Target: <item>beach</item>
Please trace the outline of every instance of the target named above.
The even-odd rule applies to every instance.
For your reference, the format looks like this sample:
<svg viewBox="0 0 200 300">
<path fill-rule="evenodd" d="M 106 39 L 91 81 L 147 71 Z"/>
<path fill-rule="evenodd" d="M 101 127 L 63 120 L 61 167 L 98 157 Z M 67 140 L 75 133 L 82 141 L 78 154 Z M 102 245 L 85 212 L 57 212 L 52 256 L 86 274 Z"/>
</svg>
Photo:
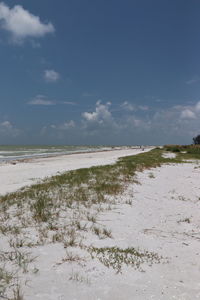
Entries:
<svg viewBox="0 0 200 300">
<path fill-rule="evenodd" d="M 0 219 L 0 227 L 2 232 L 0 236 L 0 271 L 3 263 L 7 270 L 17 270 L 17 284 L 14 278 L 12 284 L 7 294 L 18 291 L 23 300 L 69 300 L 73 299 L 90 300 L 131 300 L 164 299 L 191 300 L 200 298 L 199 271 L 200 271 L 199 258 L 200 227 L 199 216 L 200 203 L 199 199 L 199 184 L 200 168 L 199 161 L 194 159 L 186 162 L 180 162 L 176 161 L 177 154 L 158 150 L 144 154 L 141 150 L 127 149 L 98 153 L 80 154 L 42 159 L 37 159 L 30 162 L 1 166 L 11 174 L 15 167 L 21 168 L 23 175 L 27 172 L 25 167 L 31 168 L 38 180 L 56 173 L 71 170 L 109 163 L 114 164 L 118 157 L 126 157 L 121 163 L 127 162 L 127 155 L 141 154 L 141 161 L 156 159 L 160 156 L 160 161 L 167 163 L 159 165 L 152 162 L 148 167 L 137 170 L 134 174 L 134 180 L 125 174 L 122 190 L 107 189 L 103 199 L 95 197 L 93 186 L 95 176 L 101 176 L 99 169 L 92 170 L 94 175 L 88 180 L 88 189 L 87 200 L 85 199 L 86 183 L 85 179 L 88 175 L 87 171 L 71 173 L 71 176 L 84 175 L 80 185 L 71 185 L 70 192 L 65 182 L 67 190 L 59 183 L 54 187 L 43 185 L 41 190 L 32 188 L 29 193 L 16 197 L 17 201 L 6 209 Z M 36 207 L 32 198 L 41 196 L 44 198 L 51 195 L 55 206 L 51 215 L 32 215 Z M 103 178 L 110 172 L 109 178 L 115 169 L 104 167 Z M 130 161 L 140 164 L 140 155 L 135 155 Z M 12 261 L 3 261 L 7 254 L 11 253 Z M 31 169 L 27 179 L 28 184 L 32 184 Z M 3 225 L 10 229 L 3 234 Z M 20 263 L 13 258 L 18 257 L 19 253 L 21 258 Z M 104 182 L 101 191 L 97 190 L 99 195 L 105 187 Z M 52 211 L 52 202 L 48 208 Z M 112 184 L 116 186 L 116 178 Z M 14 200 L 11 196 L 7 201 Z M 66 204 L 62 199 L 68 199 Z M 45 171 L 47 167 L 52 171 Z M 6 193 L 6 189 L 0 192 Z M 23 183 L 18 181 L 19 186 Z M 72 197 L 74 201 L 69 202 Z M 103 177 L 98 177 L 98 181 Z"/>
<path fill-rule="evenodd" d="M 9 162 L 0 164 L 0 195 L 3 195 L 7 193 L 14 192 L 20 188 L 29 185 L 36 183 L 43 179 L 66 171 L 73 170 L 81 168 L 87 168 L 93 166 L 97 166 L 111 164 L 115 163 L 118 158 L 130 155 L 135 155 L 143 152 L 142 149 L 136 148 L 138 149 L 125 148 L 123 147 L 122 149 L 118 148 L 113 150 L 95 152 L 83 153 L 77 153 L 65 155 L 58 155 L 50 157 L 35 158 L 20 160 L 9 161 Z M 145 147 L 144 152 L 148 151 L 152 149 L 152 147 Z"/>
</svg>

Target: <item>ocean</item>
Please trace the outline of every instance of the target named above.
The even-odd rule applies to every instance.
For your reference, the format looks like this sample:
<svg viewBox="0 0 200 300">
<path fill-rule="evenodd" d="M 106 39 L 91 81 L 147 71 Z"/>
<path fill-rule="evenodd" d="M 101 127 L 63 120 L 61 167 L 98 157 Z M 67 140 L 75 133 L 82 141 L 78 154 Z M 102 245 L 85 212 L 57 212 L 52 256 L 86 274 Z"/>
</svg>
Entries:
<svg viewBox="0 0 200 300">
<path fill-rule="evenodd" d="M 40 157 L 57 156 L 55 155 L 69 154 L 83 152 L 97 151 L 108 150 L 112 148 L 113 147 L 99 146 L 0 146 L 0 162 L 8 161 L 13 160 L 20 160 L 28 158 Z"/>
</svg>

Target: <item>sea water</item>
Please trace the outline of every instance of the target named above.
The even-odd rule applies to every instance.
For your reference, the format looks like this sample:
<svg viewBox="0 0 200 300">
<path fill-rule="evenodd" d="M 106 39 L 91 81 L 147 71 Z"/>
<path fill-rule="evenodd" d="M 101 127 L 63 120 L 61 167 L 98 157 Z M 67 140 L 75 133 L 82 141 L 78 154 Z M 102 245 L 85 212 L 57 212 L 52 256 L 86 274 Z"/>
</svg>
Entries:
<svg viewBox="0 0 200 300">
<path fill-rule="evenodd" d="M 113 147 L 99 146 L 23 146 L 25 145 L 19 146 L 21 145 L 13 146 L 15 145 L 9 146 L 7 146 L 3 145 L 5 146 L 0 146 L 0 162 L 12 160 L 20 160 L 28 158 L 42 157 L 55 156 L 65 154 L 69 154 L 83 152 L 100 151 L 105 150 L 109 150 Z"/>
</svg>

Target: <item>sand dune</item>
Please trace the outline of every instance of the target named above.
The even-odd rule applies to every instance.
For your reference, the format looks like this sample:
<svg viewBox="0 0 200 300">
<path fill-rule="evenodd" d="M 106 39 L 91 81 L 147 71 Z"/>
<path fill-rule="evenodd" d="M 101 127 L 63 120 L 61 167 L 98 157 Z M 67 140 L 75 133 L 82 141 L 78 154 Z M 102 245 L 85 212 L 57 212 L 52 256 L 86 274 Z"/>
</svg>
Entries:
<svg viewBox="0 0 200 300">
<path fill-rule="evenodd" d="M 132 149 L 128 148 L 130 149 L 125 149 L 108 151 L 88 153 L 84 153 L 68 155 L 64 155 L 44 158 L 39 158 L 28 160 L 25 162 L 18 162 L 14 164 L 9 163 L 0 165 L 0 194 L 2 195 L 8 193 L 13 192 L 22 187 L 36 183 L 39 180 L 58 174 L 58 173 L 81 168 L 87 168 L 93 166 L 103 165 L 115 163 L 118 158 L 130 155 L 135 155 L 141 153 L 142 151 L 141 149 Z M 146 148 L 144 151 L 148 151 L 153 148 Z"/>
</svg>

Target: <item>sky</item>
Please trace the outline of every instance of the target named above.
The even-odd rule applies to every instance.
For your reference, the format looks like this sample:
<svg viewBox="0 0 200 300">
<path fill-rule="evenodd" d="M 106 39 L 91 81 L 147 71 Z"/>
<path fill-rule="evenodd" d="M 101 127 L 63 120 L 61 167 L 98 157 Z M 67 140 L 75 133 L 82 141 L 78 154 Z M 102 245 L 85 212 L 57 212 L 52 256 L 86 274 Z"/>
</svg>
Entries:
<svg viewBox="0 0 200 300">
<path fill-rule="evenodd" d="M 0 2 L 0 144 L 30 144 L 91 145 L 125 145 L 148 144 L 154 145 L 171 144 L 191 144 L 193 137 L 200 133 L 200 4 L 199 0 L 184 1 L 180 0 L 61 0 L 45 0 L 39 1 L 31 0 L 9 1 Z"/>
</svg>

